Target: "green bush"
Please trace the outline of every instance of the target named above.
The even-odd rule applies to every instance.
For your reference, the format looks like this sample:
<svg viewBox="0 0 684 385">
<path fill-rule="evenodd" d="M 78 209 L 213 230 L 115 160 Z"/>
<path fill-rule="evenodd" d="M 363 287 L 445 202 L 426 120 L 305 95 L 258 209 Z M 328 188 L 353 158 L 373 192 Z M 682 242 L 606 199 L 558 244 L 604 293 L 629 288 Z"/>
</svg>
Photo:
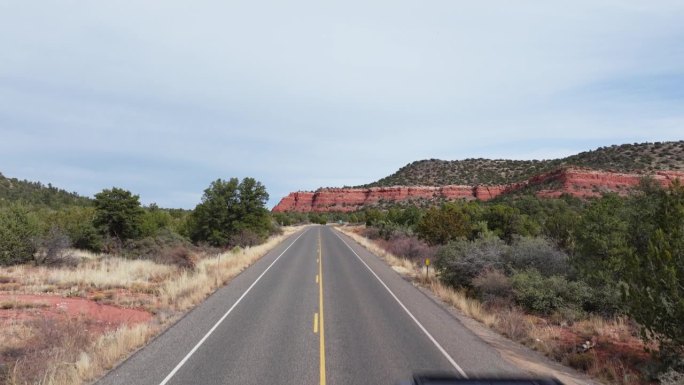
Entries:
<svg viewBox="0 0 684 385">
<path fill-rule="evenodd" d="M 583 213 L 577 229 L 577 251 L 573 256 L 572 262 L 586 277 L 596 282 L 606 282 L 617 283 L 623 276 L 624 262 L 630 250 L 628 229 L 629 225 L 626 212 L 628 208 L 624 199 L 615 194 L 609 194 L 592 202 Z"/>
<path fill-rule="evenodd" d="M 17 205 L 11 205 L 10 207 L 0 208 L 0 264 L 7 265 L 25 263 L 33 260 L 36 249 L 36 238 L 39 234 L 39 226 L 24 207 Z"/>
<path fill-rule="evenodd" d="M 94 226 L 91 222 L 83 222 L 70 229 L 67 229 L 67 233 L 71 239 L 72 245 L 75 248 L 97 252 L 101 252 L 104 246 L 104 240 L 101 234 Z"/>
<path fill-rule="evenodd" d="M 157 234 L 163 229 L 170 227 L 173 219 L 169 213 L 161 209 L 157 205 L 153 204 L 146 208 L 140 222 L 140 236 L 143 237 L 155 236 Z"/>
<path fill-rule="evenodd" d="M 187 239 L 167 229 L 159 232 L 156 236 L 127 241 L 124 245 L 124 253 L 126 257 L 134 259 L 140 258 L 145 259 L 147 255 L 154 253 L 157 249 L 170 247 L 183 246 L 191 246 Z"/>
<path fill-rule="evenodd" d="M 327 224 L 328 220 L 327 215 L 323 213 L 310 212 L 308 215 L 308 219 L 310 223 L 318 224 L 323 225 Z"/>
<path fill-rule="evenodd" d="M 416 226 L 416 232 L 420 238 L 424 240 L 431 245 L 443 245 L 451 241 L 461 238 L 471 238 L 473 235 L 473 226 L 470 213 L 464 205 L 453 203 L 447 203 L 438 208 L 433 207 L 427 210 Z"/>
<path fill-rule="evenodd" d="M 124 256 L 131 259 L 142 259 L 151 260 L 160 263 L 177 265 L 186 268 L 194 268 L 194 262 L 191 251 L 192 245 L 183 237 L 167 229 L 163 229 L 156 236 L 133 240 L 130 240 L 125 243 L 122 251 Z"/>
<path fill-rule="evenodd" d="M 94 226 L 93 221 L 95 214 L 95 209 L 91 207 L 71 207 L 50 212 L 43 220 L 49 227 L 56 226 L 64 231 L 71 241 L 71 245 L 76 248 L 98 252 L 102 250 L 104 241 L 101 232 Z"/>
<path fill-rule="evenodd" d="M 537 237 L 534 238 L 526 237 L 517 238 L 510 248 L 508 253 L 504 254 L 504 261 L 509 269 L 515 271 L 519 271 L 531 268 L 535 269 L 545 276 L 560 275 L 569 275 L 570 268 L 567 255 L 546 239 Z"/>
<path fill-rule="evenodd" d="M 287 213 L 281 212 L 277 212 L 279 213 L 273 213 L 272 216 L 275 221 L 281 226 L 290 226 L 294 224 L 295 223 L 294 218 Z"/>
<path fill-rule="evenodd" d="M 684 221 L 684 187 L 676 182 L 667 190 L 657 190 L 645 199 L 653 203 L 639 205 L 639 207 L 649 206 L 653 208 L 635 218 L 632 227 L 640 230 L 631 239 L 642 238 L 642 241 L 634 241 L 634 250 L 626 259 L 623 272 L 624 292 L 628 312 L 643 328 L 644 337 L 653 337 L 663 344 L 672 345 L 684 356 L 684 297 Z"/>
<path fill-rule="evenodd" d="M 525 271 L 514 274 L 511 278 L 516 302 L 525 309 L 531 312 L 548 315 L 557 310 L 564 307 L 582 308 L 591 295 L 587 286 L 579 282 L 572 282 L 561 276 L 544 277 L 541 273 L 533 269 Z"/>
<path fill-rule="evenodd" d="M 525 227 L 525 222 L 523 217 L 516 208 L 501 204 L 497 204 L 487 207 L 482 218 L 487 222 L 487 227 L 497 235 L 508 243 L 512 242 L 514 235 L 527 235 L 528 231 Z"/>
<path fill-rule="evenodd" d="M 507 252 L 508 247 L 503 241 L 496 237 L 492 236 L 488 236 L 484 238 L 479 238 L 473 241 L 463 239 L 451 242 L 438 250 L 435 259 L 435 267 L 442 281 L 454 287 L 462 287 L 471 288 L 473 278 L 474 278 L 487 269 L 501 269 L 503 266 L 502 258 L 503 254 Z"/>
<path fill-rule="evenodd" d="M 499 300 L 509 300 L 513 294 L 511 280 L 502 272 L 495 269 L 490 269 L 484 271 L 472 280 L 472 285 L 476 291 L 479 298 L 483 300 L 484 302 L 489 303 Z"/>
</svg>

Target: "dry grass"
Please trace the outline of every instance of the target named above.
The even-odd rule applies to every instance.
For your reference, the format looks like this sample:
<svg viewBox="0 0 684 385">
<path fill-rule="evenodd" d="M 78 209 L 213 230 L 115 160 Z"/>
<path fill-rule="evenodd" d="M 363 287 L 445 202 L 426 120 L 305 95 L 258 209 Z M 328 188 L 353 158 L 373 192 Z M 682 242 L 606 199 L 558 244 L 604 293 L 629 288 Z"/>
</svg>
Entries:
<svg viewBox="0 0 684 385">
<path fill-rule="evenodd" d="M 8 374 L 7 383 L 12 385 L 25 384 L 77 384 L 95 377 L 110 368 L 129 352 L 143 345 L 155 334 L 156 330 L 147 324 L 141 324 L 121 327 L 98 337 L 88 333 L 89 320 L 82 318 L 72 318 L 60 320 L 44 320 L 27 323 L 17 330 L 24 334 L 21 338 L 26 340 L 18 348 L 22 354 Z"/>
<path fill-rule="evenodd" d="M 8 301 L 0 301 L 0 309 L 5 310 L 11 310 L 9 309 L 18 310 L 34 308 L 41 308 L 49 306 L 46 303 L 26 302 L 15 300 L 10 300 Z"/>
<path fill-rule="evenodd" d="M 101 253 L 95 253 L 85 250 L 75 249 L 71 249 L 71 248 L 67 250 L 67 254 L 79 259 L 100 259 L 98 258 L 106 257 L 108 255 Z"/>
<path fill-rule="evenodd" d="M 398 273 L 429 289 L 441 300 L 459 310 L 465 315 L 478 321 L 511 339 L 543 353 L 547 356 L 584 372 L 609 384 L 632 385 L 643 383 L 643 379 L 634 371 L 634 367 L 643 363 L 646 358 L 643 354 L 643 346 L 636 336 L 636 326 L 625 317 L 610 319 L 595 316 L 575 322 L 569 322 L 570 326 L 553 325 L 549 320 L 524 314 L 521 310 L 514 308 L 493 308 L 485 306 L 480 300 L 466 296 L 465 292 L 457 290 L 443 284 L 437 279 L 425 279 L 419 267 L 408 260 L 396 257 L 372 241 L 354 232 L 360 228 L 348 227 L 336 227 L 337 230 L 349 236 L 372 253 L 382 258 Z M 578 351 L 577 344 L 586 340 L 592 340 L 598 344 L 596 349 L 585 353 Z M 618 352 L 621 357 L 613 357 Z M 602 351 L 600 356 L 596 350 Z"/>
<path fill-rule="evenodd" d="M 166 280 L 177 271 L 173 266 L 158 264 L 148 260 L 131 260 L 112 256 L 84 261 L 75 268 L 57 268 L 26 266 L 17 266 L 12 275 L 21 286 L 23 291 L 36 292 L 43 291 L 35 288 L 42 288 L 49 285 L 59 288 L 67 288 L 75 286 L 89 288 L 107 289 L 112 288 L 126 288 L 136 284 Z"/>
<path fill-rule="evenodd" d="M 458 309 L 467 316 L 472 318 L 481 322 L 489 327 L 496 326 L 499 322 L 499 318 L 497 315 L 487 311 L 480 301 L 469 297 L 462 291 L 455 290 L 447 286 L 436 280 L 432 280 L 427 287 L 441 300 Z"/>
<path fill-rule="evenodd" d="M 230 251 L 208 258 L 204 258 L 198 262 L 194 271 L 184 270 L 172 280 L 166 280 L 159 290 L 162 303 L 173 310 L 184 310 L 204 299 L 209 294 L 241 272 L 299 228 L 293 228 L 286 231 L 283 235 L 269 239 L 266 243 L 251 247 Z"/>
<path fill-rule="evenodd" d="M 12 294 L 36 294 L 48 292 L 65 296 L 80 296 L 121 305 L 143 306 L 157 315 L 148 323 L 122 326 L 104 334 L 90 333 L 87 319 L 70 319 L 51 324 L 19 320 L 3 324 L 0 331 L 0 357 L 8 358 L 7 352 L 17 352 L 19 359 L 12 363 L 6 379 L 0 378 L 0 383 L 17 384 L 46 384 L 55 385 L 78 384 L 93 380 L 112 367 L 132 351 L 140 347 L 185 311 L 197 304 L 261 257 L 301 227 L 285 228 L 283 234 L 269 239 L 265 244 L 199 258 L 194 269 L 186 269 L 145 260 L 132 260 L 104 255 L 77 253 L 81 263 L 74 267 L 39 267 L 24 265 L 0 269 L 2 281 L 13 285 Z M 25 304 L 6 300 L 0 307 L 19 309 Z M 31 302 L 31 307 L 39 306 Z"/>
</svg>

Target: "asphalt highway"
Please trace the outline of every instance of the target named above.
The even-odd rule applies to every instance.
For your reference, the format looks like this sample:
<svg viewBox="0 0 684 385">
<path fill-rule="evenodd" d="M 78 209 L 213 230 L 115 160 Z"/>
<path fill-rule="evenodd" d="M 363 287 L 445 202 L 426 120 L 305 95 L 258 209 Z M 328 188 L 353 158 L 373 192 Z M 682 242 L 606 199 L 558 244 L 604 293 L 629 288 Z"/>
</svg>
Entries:
<svg viewBox="0 0 684 385">
<path fill-rule="evenodd" d="M 521 374 L 520 370 L 503 360 L 496 351 L 468 330 L 441 305 L 424 294 L 393 271 L 390 267 L 349 238 L 326 226 L 315 226 L 293 235 L 151 342 L 99 381 L 99 385 L 122 384 L 163 385 L 198 384 L 395 384 L 408 379 L 416 372 L 449 372 L 464 376 Z"/>
</svg>

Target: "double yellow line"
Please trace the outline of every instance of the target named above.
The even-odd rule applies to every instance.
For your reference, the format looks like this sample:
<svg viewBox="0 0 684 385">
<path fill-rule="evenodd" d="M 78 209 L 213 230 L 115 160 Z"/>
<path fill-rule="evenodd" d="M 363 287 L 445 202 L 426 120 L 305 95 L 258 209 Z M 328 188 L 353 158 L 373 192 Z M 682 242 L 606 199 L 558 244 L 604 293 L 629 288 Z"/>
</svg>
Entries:
<svg viewBox="0 0 684 385">
<path fill-rule="evenodd" d="M 324 309 L 323 286 L 322 254 L 322 249 L 321 234 L 319 229 L 318 238 L 318 265 L 319 273 L 316 277 L 316 281 L 319 286 L 319 312 L 314 314 L 314 333 L 319 333 L 320 353 L 320 379 L 319 381 L 320 385 L 326 385 L 325 345 L 324 328 Z"/>
</svg>

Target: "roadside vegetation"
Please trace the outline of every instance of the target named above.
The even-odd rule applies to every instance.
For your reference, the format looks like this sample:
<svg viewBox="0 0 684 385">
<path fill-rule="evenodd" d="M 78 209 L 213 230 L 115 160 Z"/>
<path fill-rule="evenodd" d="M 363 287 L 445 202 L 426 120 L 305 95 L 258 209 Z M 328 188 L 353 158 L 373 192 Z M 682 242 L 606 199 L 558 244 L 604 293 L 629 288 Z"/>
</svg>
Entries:
<svg viewBox="0 0 684 385">
<path fill-rule="evenodd" d="M 213 181 L 205 191 L 202 200 L 194 210 L 166 209 L 154 205 L 142 206 L 137 195 L 120 188 L 104 189 L 91 200 L 50 186 L 0 177 L 0 384 L 79 384 L 95 379 L 162 330 L 186 311 L 201 301 L 298 229 L 279 225 L 265 207 L 268 195 L 264 186 L 252 178 Z"/>
<path fill-rule="evenodd" d="M 340 228 L 384 258 L 398 271 L 427 287 L 446 302 L 504 335 L 542 352 L 548 356 L 609 384 L 680 384 L 684 374 L 684 203 L 684 188 L 678 182 L 664 190 L 645 178 L 640 189 L 627 198 L 611 194 L 588 201 L 569 197 L 542 199 L 531 196 L 510 197 L 488 202 L 453 202 L 430 208 L 396 207 L 383 211 L 372 209 L 350 215 L 346 219 L 366 225 Z M 426 280 L 421 272 L 426 258 L 431 259 L 438 278 Z"/>
</svg>

